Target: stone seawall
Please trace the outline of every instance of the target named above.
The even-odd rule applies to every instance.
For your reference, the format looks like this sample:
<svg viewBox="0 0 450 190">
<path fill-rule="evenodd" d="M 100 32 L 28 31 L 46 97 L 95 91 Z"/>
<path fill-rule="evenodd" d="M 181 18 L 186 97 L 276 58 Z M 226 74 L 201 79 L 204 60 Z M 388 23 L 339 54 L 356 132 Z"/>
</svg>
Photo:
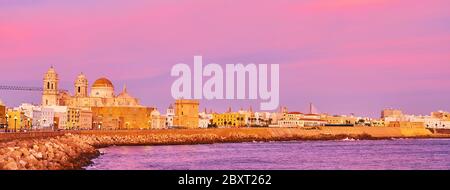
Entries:
<svg viewBox="0 0 450 190">
<path fill-rule="evenodd" d="M 310 130 L 295 128 L 256 128 L 234 129 L 203 129 L 157 130 L 115 131 L 83 131 L 59 132 L 45 138 L 42 133 L 40 138 L 32 139 L 34 138 L 25 137 L 0 143 L 0 169 L 14 170 L 35 169 L 43 170 L 74 169 L 81 169 L 89 164 L 91 159 L 99 155 L 97 148 L 105 147 L 115 145 L 121 146 L 122 145 L 161 145 L 194 144 L 237 142 L 260 141 L 308 140 L 331 140 L 348 138 L 363 139 L 404 138 L 418 138 L 449 137 L 450 135 L 444 136 L 436 136 L 426 129 L 398 128 L 391 128 L 347 127 L 343 128 L 335 127 L 328 127 L 326 128 Z"/>
</svg>

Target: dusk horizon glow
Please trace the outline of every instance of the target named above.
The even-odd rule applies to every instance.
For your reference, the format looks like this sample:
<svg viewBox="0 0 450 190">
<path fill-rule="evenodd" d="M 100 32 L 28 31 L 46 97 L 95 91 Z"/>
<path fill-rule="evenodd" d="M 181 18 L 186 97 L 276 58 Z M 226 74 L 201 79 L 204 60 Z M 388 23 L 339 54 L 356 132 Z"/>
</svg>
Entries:
<svg viewBox="0 0 450 190">
<path fill-rule="evenodd" d="M 149 1 L 140 0 L 129 2 L 115 0 L 62 2 L 53 0 L 23 1 L 0 0 L 0 62 L 2 72 L 0 85 L 42 86 L 42 77 L 51 65 L 59 74 L 60 88 L 69 90 L 73 94 L 73 82 L 79 73 L 84 72 L 91 86 L 96 79 L 105 76 L 113 82 L 117 93 L 126 85 L 129 93 L 139 99 L 143 105 L 157 107 L 162 113 L 174 100 L 170 94 L 170 87 L 175 78 L 170 76 L 170 70 L 174 64 L 183 63 L 193 66 L 193 56 L 203 56 L 204 63 L 231 64 L 280 64 L 280 106 L 287 106 L 290 111 L 306 112 L 311 101 L 322 113 L 379 117 L 383 108 L 398 108 L 409 114 L 429 115 L 431 111 L 444 110 L 450 111 L 450 45 L 450 2 L 445 0 L 432 0 L 425 3 L 418 0 L 352 0 L 330 1 L 325 0 L 273 1 L 246 0 L 235 3 L 224 0 L 209 1 L 203 0 L 191 1 L 187 0 Z M 221 112 L 231 107 L 235 110 L 252 108 L 258 111 L 259 101 L 239 100 L 202 100 L 200 105 L 201 112 L 205 108 Z M 37 92 L 0 91 L 0 98 L 7 106 L 16 106 L 23 102 L 40 103 L 41 95 Z"/>
</svg>

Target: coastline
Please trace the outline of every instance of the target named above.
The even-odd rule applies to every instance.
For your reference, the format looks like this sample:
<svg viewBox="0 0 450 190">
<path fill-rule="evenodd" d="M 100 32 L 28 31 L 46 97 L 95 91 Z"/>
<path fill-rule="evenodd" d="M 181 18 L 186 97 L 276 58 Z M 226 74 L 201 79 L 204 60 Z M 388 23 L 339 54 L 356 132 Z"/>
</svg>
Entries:
<svg viewBox="0 0 450 190">
<path fill-rule="evenodd" d="M 38 138 L 23 137 L 19 136 L 15 139 L 0 142 L 0 169 L 7 170 L 80 170 L 91 164 L 91 160 L 101 155 L 97 149 L 112 146 L 140 146 L 173 145 L 208 144 L 219 143 L 234 143 L 260 141 L 262 142 L 275 141 L 314 140 L 338 140 L 347 139 L 374 140 L 404 138 L 450 138 L 450 134 L 435 134 L 428 130 L 423 128 L 394 128 L 380 127 L 376 128 L 364 127 L 349 127 L 337 128 L 328 127 L 319 129 L 285 128 L 248 128 L 198 129 L 145 130 L 125 131 L 76 131 L 58 132 L 46 134 Z M 31 135 L 35 137 L 40 135 Z"/>
</svg>

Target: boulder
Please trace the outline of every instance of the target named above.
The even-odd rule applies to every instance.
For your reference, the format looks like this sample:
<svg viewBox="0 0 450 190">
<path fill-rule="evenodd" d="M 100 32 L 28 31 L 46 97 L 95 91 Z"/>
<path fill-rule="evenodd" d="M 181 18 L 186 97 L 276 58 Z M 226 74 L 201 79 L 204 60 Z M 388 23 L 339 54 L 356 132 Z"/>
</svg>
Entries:
<svg viewBox="0 0 450 190">
<path fill-rule="evenodd" d="M 19 169 L 17 163 L 15 161 L 11 161 L 7 163 L 3 168 L 6 170 L 17 170 Z"/>
</svg>

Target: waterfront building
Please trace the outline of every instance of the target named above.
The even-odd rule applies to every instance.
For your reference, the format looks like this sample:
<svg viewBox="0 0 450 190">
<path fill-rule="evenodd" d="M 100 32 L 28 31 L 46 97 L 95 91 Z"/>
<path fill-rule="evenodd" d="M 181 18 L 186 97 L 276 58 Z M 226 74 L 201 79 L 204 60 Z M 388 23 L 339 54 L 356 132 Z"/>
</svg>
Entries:
<svg viewBox="0 0 450 190">
<path fill-rule="evenodd" d="M 383 119 L 388 117 L 393 118 L 401 118 L 403 115 L 402 111 L 397 109 L 393 109 L 389 108 L 390 109 L 386 109 L 382 110 L 381 114 L 381 118 L 383 118 Z"/>
<path fill-rule="evenodd" d="M 140 107 L 92 107 L 91 109 L 93 117 L 93 129 L 102 130 L 119 130 L 142 129 L 151 129 L 151 113 L 154 108 Z"/>
<path fill-rule="evenodd" d="M 53 121 L 52 129 L 56 130 L 61 129 L 69 129 L 68 127 L 68 123 L 69 119 L 68 118 L 69 108 L 66 106 L 47 106 L 47 107 L 52 109 L 53 111 L 54 117 Z"/>
<path fill-rule="evenodd" d="M 92 129 L 92 111 L 86 108 L 78 108 L 68 107 L 68 112 L 67 117 L 68 119 L 67 124 L 67 128 L 65 129 L 74 130 L 78 130 L 83 129 L 85 130 Z"/>
<path fill-rule="evenodd" d="M 198 128 L 199 126 L 199 101 L 197 100 L 192 100 L 180 99 L 175 101 L 175 110 L 174 125 L 175 127 L 184 128 Z"/>
<path fill-rule="evenodd" d="M 447 112 L 440 110 L 441 111 L 432 112 L 431 115 L 432 118 L 438 118 L 438 119 L 446 121 L 450 121 L 450 113 L 448 112 Z"/>
<path fill-rule="evenodd" d="M 278 120 L 278 125 L 271 125 L 271 127 L 303 127 L 304 125 L 304 120 L 300 119 L 303 117 L 303 113 L 299 112 L 286 112 L 288 113 L 284 113 L 282 118 Z"/>
<path fill-rule="evenodd" d="M 329 115 L 323 115 L 321 118 L 326 121 L 327 125 L 347 125 L 351 123 L 346 123 L 346 121 L 344 117 L 336 115 L 333 116 Z"/>
<path fill-rule="evenodd" d="M 131 96 L 128 92 L 125 85 L 120 94 L 116 96 L 114 86 L 110 80 L 104 77 L 97 79 L 92 85 L 90 95 L 88 92 L 88 81 L 85 75 L 82 73 L 78 75 L 74 83 L 74 95 L 70 95 L 68 91 L 61 91 L 59 88 L 59 77 L 54 68 L 52 66 L 46 73 L 43 80 L 43 85 L 42 106 L 64 106 L 80 108 L 101 107 L 142 107 L 139 103 L 138 99 Z"/>
<path fill-rule="evenodd" d="M 27 103 L 24 103 L 19 106 L 19 107 L 13 109 L 23 112 L 25 116 L 31 120 L 30 129 L 39 129 L 40 125 L 40 123 L 39 119 L 41 116 L 41 106 L 38 106 Z"/>
<path fill-rule="evenodd" d="M 200 113 L 199 114 L 199 128 L 208 128 L 208 126 L 212 124 L 211 122 L 213 119 L 213 115 L 211 113 L 207 113 L 205 108 L 205 111 Z"/>
<path fill-rule="evenodd" d="M 42 128 L 40 119 L 42 118 L 42 107 L 38 106 L 39 107 L 35 107 L 32 111 L 32 126 L 31 126 L 33 130 L 41 130 Z"/>
<path fill-rule="evenodd" d="M 370 119 L 370 126 L 377 127 L 384 127 L 385 125 L 385 123 L 383 119 Z"/>
<path fill-rule="evenodd" d="M 423 122 L 425 127 L 427 128 L 434 129 L 450 129 L 450 121 L 445 119 L 442 119 L 438 117 L 437 118 L 435 114 L 434 117 L 432 113 L 432 116 L 424 118 L 424 122 Z"/>
<path fill-rule="evenodd" d="M 241 112 L 231 112 L 231 110 L 228 110 L 227 112 L 219 114 L 220 113 L 214 113 L 213 115 L 213 119 L 212 124 L 213 124 L 219 127 L 233 127 L 231 128 L 240 127 L 245 127 L 247 122 L 246 123 L 246 119 L 247 115 L 245 113 Z"/>
<path fill-rule="evenodd" d="M 143 129 L 149 129 L 151 125 L 151 111 L 154 109 L 140 105 L 139 100 L 128 93 L 126 86 L 123 89 L 116 97 L 114 84 L 108 79 L 104 77 L 97 79 L 92 85 L 89 93 L 89 85 L 87 77 L 82 73 L 77 76 L 74 83 L 74 94 L 72 95 L 67 91 L 63 91 L 58 88 L 59 82 L 58 74 L 52 66 L 44 76 L 44 90 L 42 98 L 42 105 L 45 107 L 50 107 L 54 109 L 54 114 L 55 118 L 52 120 L 59 129 Z M 66 111 L 66 117 L 61 113 Z M 59 105 L 65 107 L 64 111 Z"/>
<path fill-rule="evenodd" d="M 274 126 L 278 125 L 278 121 L 282 118 L 283 118 L 285 112 L 286 114 L 288 111 L 287 107 L 280 107 L 279 111 L 271 114 L 270 117 L 270 125 L 274 125 Z"/>
<path fill-rule="evenodd" d="M 324 120 L 322 120 L 320 115 L 318 114 L 304 114 L 303 117 L 300 118 L 300 121 L 302 121 L 305 127 L 313 127 L 324 126 L 327 122 Z"/>
<path fill-rule="evenodd" d="M 6 117 L 6 107 L 0 99 L 0 128 L 2 128 L 6 127 L 7 122 L 5 121 L 7 120 Z"/>
<path fill-rule="evenodd" d="M 173 104 L 170 104 L 166 111 L 166 125 L 168 128 L 172 128 L 174 125 L 174 123 L 175 111 L 172 105 Z"/>
<path fill-rule="evenodd" d="M 38 110 L 35 114 L 34 120 L 37 120 L 36 128 L 41 129 L 48 130 L 53 129 L 54 125 L 54 123 L 55 113 L 53 109 L 49 107 L 41 107 L 40 112 Z"/>
<path fill-rule="evenodd" d="M 19 110 L 9 109 L 6 114 L 7 118 L 8 128 L 9 131 L 15 131 L 26 130 L 30 128 L 31 124 L 31 120 L 25 116 L 24 112 L 23 112 Z"/>
<path fill-rule="evenodd" d="M 166 123 L 166 117 L 160 114 L 160 112 L 156 109 L 154 109 L 151 113 L 151 129 L 165 129 L 167 128 Z"/>
<path fill-rule="evenodd" d="M 80 109 L 79 112 L 79 117 L 78 121 L 79 121 L 77 129 L 88 130 L 92 129 L 93 119 L 93 114 L 91 110 L 87 109 Z"/>
<path fill-rule="evenodd" d="M 402 121 L 394 121 L 392 122 L 391 122 L 386 126 L 390 127 L 394 127 L 409 128 L 424 128 L 424 123 L 422 122 L 418 122 Z"/>
<path fill-rule="evenodd" d="M 250 107 L 248 111 L 245 111 L 241 109 L 239 112 L 245 115 L 245 125 L 251 127 L 266 127 L 270 124 L 272 120 L 271 115 L 269 112 L 253 112 L 252 108 Z"/>
</svg>

